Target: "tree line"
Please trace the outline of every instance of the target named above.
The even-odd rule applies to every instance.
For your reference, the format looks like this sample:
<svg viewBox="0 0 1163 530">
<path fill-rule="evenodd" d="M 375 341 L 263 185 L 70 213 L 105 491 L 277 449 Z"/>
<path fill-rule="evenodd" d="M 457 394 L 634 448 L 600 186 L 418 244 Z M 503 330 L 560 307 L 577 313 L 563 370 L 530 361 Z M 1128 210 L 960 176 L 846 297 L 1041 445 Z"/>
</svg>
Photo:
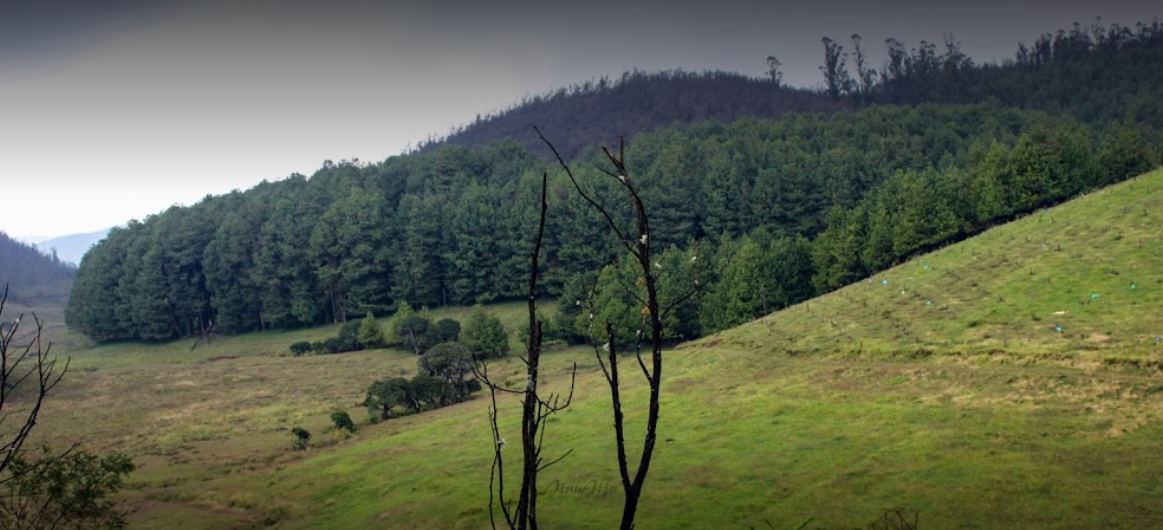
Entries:
<svg viewBox="0 0 1163 530">
<path fill-rule="evenodd" d="M 430 138 L 417 149 L 426 153 L 447 145 L 480 146 L 511 137 L 541 156 L 549 156 L 532 130 L 535 125 L 546 131 L 568 131 L 557 147 L 568 161 L 614 142 L 620 133 L 628 138 L 680 124 L 693 124 L 708 120 L 729 123 L 742 118 L 778 119 L 790 113 L 827 113 L 879 104 L 914 105 L 925 103 L 967 104 L 994 101 L 1008 107 L 1070 114 L 1088 122 L 1130 119 L 1157 128 L 1163 126 L 1163 110 L 1156 89 L 1163 84 L 1163 72 L 1153 66 L 1163 61 L 1163 25 L 1157 20 L 1129 25 L 1096 21 L 1042 34 L 1030 44 L 1018 43 L 1013 56 L 998 63 L 976 63 L 961 50 L 961 43 L 951 33 L 938 42 L 922 41 L 912 46 L 894 37 L 882 43 L 869 43 L 856 34 L 846 39 L 823 38 L 823 89 L 795 88 L 782 83 L 781 63 L 775 55 L 767 56 L 765 73 L 760 77 L 720 71 L 686 72 L 679 70 L 651 73 L 632 69 L 616 79 L 601 78 L 526 97 L 506 109 L 485 115 L 438 138 Z M 888 57 L 881 65 L 874 64 L 869 51 L 879 46 Z"/>
<path fill-rule="evenodd" d="M 714 316 L 712 309 L 689 309 L 673 336 L 692 336 L 721 328 L 755 311 L 770 311 L 831 288 L 950 237 L 961 237 L 991 222 L 1139 172 L 1157 162 L 1156 131 L 1133 124 L 1087 124 L 1063 115 L 1017 110 L 991 103 L 972 105 L 877 106 L 857 111 L 675 127 L 633 139 L 627 168 L 639 177 L 640 193 L 653 212 L 652 240 L 661 266 L 690 273 L 678 264 L 702 259 L 706 298 L 694 301 L 713 307 L 735 307 L 732 317 Z M 327 163 L 309 178 L 298 175 L 169 210 L 114 230 L 83 258 L 66 313 L 68 325 L 98 340 L 157 340 L 349 321 L 349 315 L 389 314 L 402 300 L 419 308 L 520 298 L 531 244 L 528 228 L 538 222 L 534 196 L 541 174 L 550 169 L 535 154 L 512 140 L 475 148 L 454 146 L 390 158 L 380 163 Z M 551 204 L 538 296 L 562 296 L 574 306 L 594 284 L 596 271 L 618 264 L 611 238 L 565 178 L 550 171 L 547 196 Z M 738 255 L 787 268 L 779 282 L 737 292 L 716 284 L 726 278 L 753 285 Z M 836 250 L 837 230 L 850 219 L 869 219 L 852 237 L 877 246 L 854 254 Z M 566 315 L 556 323 L 563 337 L 577 330 L 576 315 Z M 633 212 L 611 206 L 615 221 L 629 227 Z M 584 157 L 576 165 L 583 178 L 599 164 Z M 831 263 L 828 254 L 842 261 L 859 257 L 860 266 Z M 609 179 L 584 179 L 600 193 Z"/>
<path fill-rule="evenodd" d="M 498 112 L 479 117 L 471 123 L 454 129 L 442 138 L 429 140 L 417 149 L 423 153 L 448 145 L 477 146 L 511 137 L 544 158 L 550 155 L 532 129 L 536 126 L 545 131 L 562 131 L 554 146 L 568 160 L 617 142 L 619 132 L 629 137 L 668 128 L 676 124 L 691 124 L 706 121 L 729 123 L 742 118 L 778 119 L 789 113 L 831 112 L 844 107 L 817 91 L 774 84 L 766 80 L 724 71 L 689 72 L 678 70 L 655 72 L 631 70 L 614 79 L 605 77 L 523 98 L 517 103 Z"/>
<path fill-rule="evenodd" d="M 1116 23 L 1104 24 L 1100 17 L 1087 25 L 1075 23 L 1071 29 L 1042 34 L 1029 45 L 1020 42 L 1013 57 L 1000 63 L 975 64 L 962 50 L 954 35 L 946 35 L 941 43 L 921 42 L 913 48 L 892 37 L 883 44 L 889 59 L 879 68 L 871 63 L 859 33 L 850 37 L 851 53 L 845 51 L 843 43 L 828 37 L 823 38 L 824 62 L 821 68 L 828 97 L 851 105 L 943 103 L 961 104 L 996 101 L 1008 107 L 1070 114 L 1086 122 L 1130 120 L 1157 128 L 1163 126 L 1163 110 L 1157 90 L 1163 81 L 1163 71 L 1153 66 L 1163 61 L 1163 25 L 1158 20 L 1127 26 Z"/>
</svg>

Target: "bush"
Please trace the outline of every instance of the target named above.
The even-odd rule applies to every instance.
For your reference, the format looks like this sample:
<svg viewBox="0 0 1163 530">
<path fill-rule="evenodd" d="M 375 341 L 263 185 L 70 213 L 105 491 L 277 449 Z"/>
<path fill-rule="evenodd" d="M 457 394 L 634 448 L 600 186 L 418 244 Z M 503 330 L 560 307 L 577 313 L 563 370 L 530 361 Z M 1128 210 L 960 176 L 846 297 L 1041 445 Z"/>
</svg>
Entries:
<svg viewBox="0 0 1163 530">
<path fill-rule="evenodd" d="M 357 351 L 361 349 L 359 338 L 359 331 L 362 324 L 362 320 L 348 320 L 341 328 L 337 337 L 341 345 L 339 350 L 332 353 L 338 353 L 352 351 Z"/>
<path fill-rule="evenodd" d="M 472 352 L 465 343 L 454 342 L 439 344 L 433 347 L 420 358 L 419 368 L 431 376 L 441 378 L 454 389 L 454 398 L 457 402 L 461 401 L 469 392 L 465 385 L 464 377 L 472 372 Z"/>
<path fill-rule="evenodd" d="M 395 312 L 386 325 L 384 341 L 388 346 L 397 346 L 405 344 L 405 338 L 400 328 L 403 322 L 410 317 L 414 316 L 415 312 L 406 301 L 400 301 Z"/>
<path fill-rule="evenodd" d="M 499 319 L 491 313 L 486 312 L 482 306 L 478 304 L 472 308 L 462 334 L 462 341 L 475 353 L 485 358 L 493 358 L 506 356 L 509 350 L 509 339 L 508 335 Z"/>
<path fill-rule="evenodd" d="M 461 325 L 458 321 L 448 318 L 439 320 L 435 324 L 436 332 L 439 337 L 441 342 L 454 342 L 458 340 L 461 332 Z"/>
<path fill-rule="evenodd" d="M 322 344 L 321 350 L 316 350 L 318 353 L 333 354 L 345 352 L 351 350 L 345 347 L 346 343 L 341 339 L 337 337 L 326 339 Z"/>
<path fill-rule="evenodd" d="M 369 311 L 361 322 L 358 331 L 358 344 L 364 348 L 375 348 L 382 347 L 385 342 L 383 330 L 371 311 Z"/>
<path fill-rule="evenodd" d="M 394 407 L 407 407 L 411 405 L 410 395 L 412 391 L 411 384 L 407 379 L 396 377 L 374 382 L 368 389 L 364 404 L 371 414 L 378 414 L 379 420 L 386 420 L 390 418 Z"/>
<path fill-rule="evenodd" d="M 349 414 L 344 411 L 337 411 L 332 413 L 330 417 L 336 429 L 345 430 L 349 432 L 354 432 L 355 428 L 354 424 Z"/>
<path fill-rule="evenodd" d="M 0 528 L 81 528 L 97 530 L 121 529 L 126 527 L 124 516 L 110 498 L 123 487 L 123 478 L 136 468 L 128 456 L 119 454 L 102 457 L 78 450 L 58 456 L 51 455 L 46 447 L 42 457 L 29 461 L 24 453 L 14 455 L 6 472 L 6 477 L 0 483 Z"/>
<path fill-rule="evenodd" d="M 311 435 L 309 431 L 297 426 L 291 429 L 291 433 L 294 438 L 292 445 L 293 450 L 306 450 L 309 446 Z"/>
<path fill-rule="evenodd" d="M 414 315 L 405 319 L 400 323 L 399 330 L 402 339 L 405 345 L 412 349 L 417 355 L 421 355 L 431 347 L 440 342 L 439 337 L 435 332 L 434 327 L 428 319 L 418 315 Z"/>
<path fill-rule="evenodd" d="M 410 382 L 415 408 L 419 408 L 426 404 L 432 409 L 443 407 L 452 403 L 455 399 L 456 389 L 440 378 L 422 374 L 414 377 Z"/>
<path fill-rule="evenodd" d="M 290 352 L 295 356 L 299 356 L 313 351 L 313 347 L 312 343 L 305 341 L 300 341 L 290 345 Z"/>
</svg>

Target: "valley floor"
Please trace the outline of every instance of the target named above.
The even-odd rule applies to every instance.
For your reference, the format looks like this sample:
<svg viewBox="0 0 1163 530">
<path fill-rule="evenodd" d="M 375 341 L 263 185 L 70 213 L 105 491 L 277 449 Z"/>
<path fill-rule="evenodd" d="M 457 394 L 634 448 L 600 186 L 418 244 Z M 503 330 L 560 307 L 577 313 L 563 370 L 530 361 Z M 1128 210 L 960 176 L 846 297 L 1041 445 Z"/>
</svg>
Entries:
<svg viewBox="0 0 1163 530">
<path fill-rule="evenodd" d="M 919 514 L 922 528 L 1143 528 L 1163 526 L 1163 480 L 1155 463 L 1163 446 L 1163 375 L 1151 368 L 1043 361 L 1034 364 L 1003 354 L 971 358 L 940 354 L 920 359 L 868 360 L 821 356 L 787 356 L 728 336 L 681 346 L 667 354 L 660 442 L 639 517 L 639 528 L 795 528 L 810 518 L 807 528 L 861 528 L 891 508 Z M 484 398 L 371 426 L 359 404 L 372 379 L 414 372 L 416 357 L 393 350 L 295 358 L 278 352 L 303 333 L 230 338 L 208 348 L 109 346 L 76 353 L 70 375 L 45 412 L 38 439 L 58 446 L 79 438 L 90 451 L 128 451 L 139 465 L 124 496 L 132 528 L 486 528 L 490 438 Z M 590 351 L 559 348 L 546 356 L 545 380 L 552 386 L 567 383 L 569 363 L 578 362 L 577 401 L 549 424 L 546 454 L 574 453 L 542 475 L 542 523 L 553 528 L 593 528 L 614 526 L 621 504 L 614 462 L 608 395 Z M 347 409 L 360 425 L 355 436 L 328 432 L 329 413 Z M 644 391 L 633 387 L 626 397 L 631 433 L 637 433 Z M 309 452 L 290 451 L 292 426 L 301 426 L 316 434 Z M 502 402 L 502 427 L 516 437 L 517 402 Z M 519 361 L 509 358 L 495 366 L 501 376 L 516 379 Z"/>
</svg>

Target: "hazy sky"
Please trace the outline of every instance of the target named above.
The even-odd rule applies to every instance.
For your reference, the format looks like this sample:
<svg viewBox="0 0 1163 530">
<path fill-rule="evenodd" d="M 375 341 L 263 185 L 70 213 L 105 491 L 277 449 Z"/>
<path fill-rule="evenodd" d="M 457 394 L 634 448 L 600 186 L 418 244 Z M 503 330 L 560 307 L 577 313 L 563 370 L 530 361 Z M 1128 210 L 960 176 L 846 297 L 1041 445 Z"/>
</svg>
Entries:
<svg viewBox="0 0 1163 530">
<path fill-rule="evenodd" d="M 1104 23 L 1149 22 L 1163 10 L 1144 0 L 1028 2 L 855 1 L 792 3 L 774 1 L 650 2 L 594 0 L 582 2 L 521 1 L 483 2 L 428 0 L 404 7 L 384 1 L 112 0 L 0 0 L 0 229 L 15 237 L 52 236 L 97 230 L 234 189 L 247 189 L 263 179 L 277 180 L 296 172 L 310 175 L 325 159 L 379 161 L 484 113 L 501 109 L 528 95 L 602 76 L 615 78 L 628 69 L 726 70 L 762 76 L 768 54 L 780 58 L 789 85 L 821 85 L 822 36 L 830 36 L 851 49 L 848 37 L 858 32 L 875 65 L 884 62 L 883 39 L 894 36 L 914 48 L 921 39 L 939 43 L 950 32 L 977 62 L 1009 59 L 1020 41 L 1031 42 L 1040 34 L 1103 17 Z"/>
</svg>

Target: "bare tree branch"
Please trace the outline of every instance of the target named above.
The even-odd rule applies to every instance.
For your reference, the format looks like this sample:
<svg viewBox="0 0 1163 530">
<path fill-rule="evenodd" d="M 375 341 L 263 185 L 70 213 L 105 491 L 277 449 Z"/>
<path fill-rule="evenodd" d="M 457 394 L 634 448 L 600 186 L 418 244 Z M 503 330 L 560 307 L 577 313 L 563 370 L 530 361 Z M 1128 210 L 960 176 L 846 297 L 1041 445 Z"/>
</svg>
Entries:
<svg viewBox="0 0 1163 530">
<path fill-rule="evenodd" d="M 611 321 L 606 321 L 607 357 L 605 364 L 595 343 L 595 353 L 611 391 L 619 472 L 623 487 L 624 503 L 620 526 L 621 530 L 631 530 L 634 526 L 637 508 L 653 456 L 660 413 L 660 397 L 662 374 L 663 310 L 659 302 L 657 277 L 651 267 L 651 235 L 648 218 L 642 199 L 627 170 L 624 138 L 620 139 L 617 155 L 607 147 L 601 148 L 614 171 L 603 169 L 603 173 L 614 178 L 619 182 L 634 213 L 636 222 L 636 239 L 629 239 L 606 208 L 584 191 L 572 170 L 545 136 L 537 129 L 539 137 L 548 145 L 575 188 L 585 201 L 601 213 L 609 227 L 636 262 L 646 294 L 645 299 L 633 292 L 634 298 L 644 305 L 643 314 L 649 325 L 650 363 L 649 368 L 642 354 L 640 334 L 636 348 L 636 358 L 649 386 L 648 412 L 641 453 L 632 478 L 626 450 L 624 418 L 622 407 L 618 366 L 618 346 L 614 327 Z M 668 311 L 691 296 L 693 291 L 667 307 Z M 591 331 L 594 310 L 591 306 Z"/>
<path fill-rule="evenodd" d="M 494 507 L 498 500 L 507 526 L 512 530 L 537 530 L 537 480 L 539 472 L 561 461 L 571 453 L 572 449 L 550 462 L 544 464 L 541 455 L 548 417 L 568 407 L 572 402 L 576 379 L 576 362 L 573 366 L 568 396 L 563 401 L 560 393 L 550 393 L 544 397 L 539 393 L 540 375 L 540 358 L 542 339 L 542 323 L 537 319 L 536 302 L 536 289 L 539 271 L 539 261 L 544 235 L 548 207 L 547 196 L 547 174 L 543 174 L 540 201 L 540 217 L 533 251 L 530 257 L 530 276 L 527 296 L 529 335 L 525 356 L 521 357 L 526 369 L 526 383 L 524 389 L 506 389 L 489 378 L 487 362 L 474 356 L 473 373 L 489 388 L 491 399 L 489 415 L 493 440 L 494 457 L 490 475 L 489 510 L 490 522 L 495 530 L 497 524 Z M 522 476 L 515 510 L 505 498 L 503 449 L 506 441 L 501 437 L 498 423 L 499 409 L 496 398 L 498 392 L 522 395 L 521 439 L 522 455 Z"/>
<path fill-rule="evenodd" d="M 28 342 L 23 348 L 15 344 L 23 318 L 22 314 L 9 324 L 0 323 L 0 426 L 7 422 L 15 391 L 29 383 L 33 383 L 31 402 L 27 412 L 23 414 L 23 420 L 10 435 L 0 430 L 0 485 L 10 480 L 11 476 L 2 474 L 20 453 L 25 442 L 37 422 L 44 400 L 60 381 L 68 370 L 69 360 L 58 369 L 56 357 L 51 357 L 51 344 L 42 345 L 43 323 L 36 315 L 32 315 L 34 327 Z M 7 302 L 9 291 L 7 285 L 0 299 L 0 315 L 2 315 Z M 25 361 L 31 362 L 31 366 L 26 366 Z"/>
</svg>

